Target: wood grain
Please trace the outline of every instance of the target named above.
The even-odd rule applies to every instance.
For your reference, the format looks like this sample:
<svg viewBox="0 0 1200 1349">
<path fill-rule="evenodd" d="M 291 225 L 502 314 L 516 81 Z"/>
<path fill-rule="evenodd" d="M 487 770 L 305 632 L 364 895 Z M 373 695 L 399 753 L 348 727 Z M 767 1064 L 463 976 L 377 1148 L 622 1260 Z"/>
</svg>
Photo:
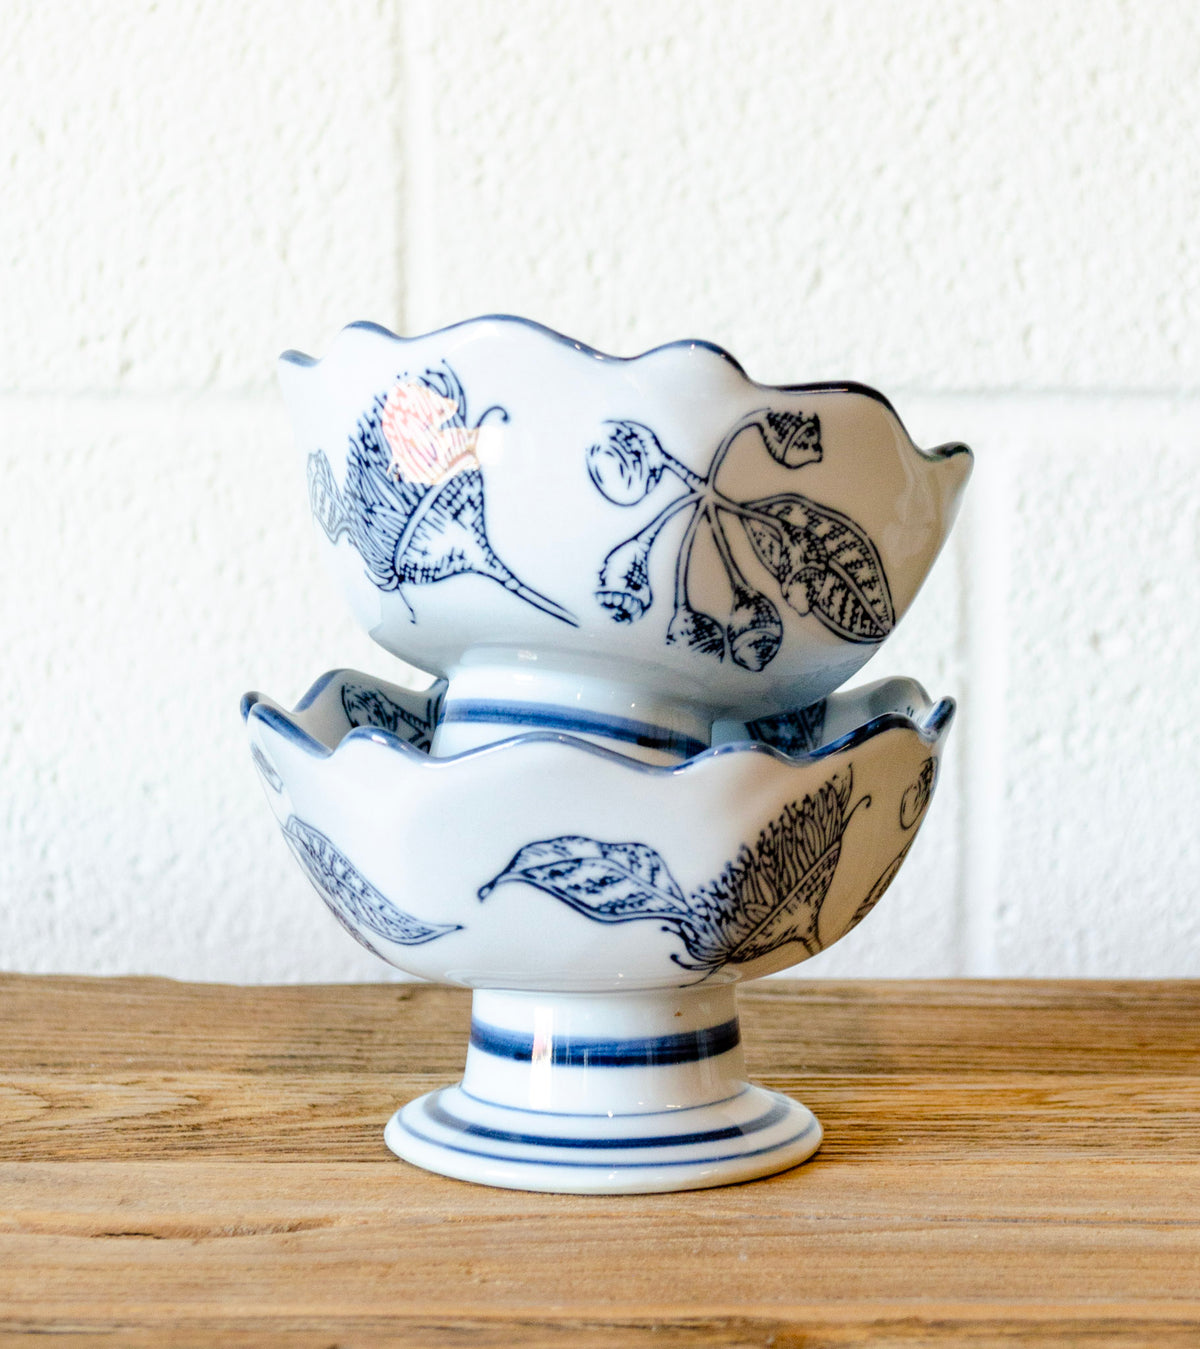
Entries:
<svg viewBox="0 0 1200 1349">
<path fill-rule="evenodd" d="M 1200 1345 L 1200 985 L 1189 983 L 761 983 L 743 993 L 743 1028 L 751 1068 L 760 1080 L 800 1096 L 822 1117 L 827 1139 L 815 1160 L 779 1178 L 718 1190 L 619 1198 L 528 1195 L 449 1182 L 393 1160 L 382 1144 L 381 1124 L 398 1103 L 457 1075 L 465 1043 L 469 1001 L 456 991 L 420 986 L 241 989 L 150 981 L 0 976 L 0 1342 L 124 1345 L 748 1346 L 1125 1344 Z"/>
</svg>

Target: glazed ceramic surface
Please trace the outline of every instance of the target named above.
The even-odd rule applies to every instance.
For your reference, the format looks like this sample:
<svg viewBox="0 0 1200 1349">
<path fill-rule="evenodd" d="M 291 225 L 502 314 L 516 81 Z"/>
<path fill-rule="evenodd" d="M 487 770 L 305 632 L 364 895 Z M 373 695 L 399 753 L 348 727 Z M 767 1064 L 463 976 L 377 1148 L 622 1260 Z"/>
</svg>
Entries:
<svg viewBox="0 0 1200 1349">
<path fill-rule="evenodd" d="M 907 609 L 945 539 L 972 462 L 964 445 L 918 451 L 886 398 L 859 385 L 763 386 L 750 380 L 730 355 L 706 343 L 681 341 L 631 359 L 614 359 L 524 320 L 493 316 L 407 340 L 365 323 L 345 328 L 322 361 L 287 352 L 279 372 L 306 468 L 310 502 L 327 559 L 355 616 L 385 649 L 449 679 L 434 750 L 447 755 L 507 737 L 529 724 L 605 739 L 648 762 L 683 761 L 709 745 L 713 720 L 753 720 L 820 701 L 871 657 Z"/>
<path fill-rule="evenodd" d="M 791 1167 L 811 1155 L 821 1141 L 821 1127 L 805 1105 L 747 1083 L 732 984 L 656 994 L 538 996 L 476 993 L 466 1068 L 461 1084 L 427 1094 L 395 1113 L 384 1134 L 391 1149 L 409 1161 L 452 1176 L 505 1187 L 585 1193 L 672 1190 L 732 1183 Z"/>
<path fill-rule="evenodd" d="M 252 748 L 273 811 L 296 857 L 339 920 L 369 949 L 408 973 L 478 988 L 566 991 L 667 988 L 766 975 L 827 948 L 865 916 L 896 873 L 925 816 L 953 703 L 932 703 L 912 680 L 891 680 L 831 698 L 767 728 L 774 745 L 743 734 L 674 767 L 653 767 L 562 733 L 533 732 L 446 759 L 427 752 L 443 688 L 418 695 L 351 671 L 324 676 L 292 713 L 254 694 L 244 702 Z"/>
<path fill-rule="evenodd" d="M 719 347 L 681 341 L 629 360 L 614 359 L 524 320 L 493 316 L 409 340 L 364 323 L 345 329 L 323 361 L 288 352 L 280 374 L 304 458 L 311 509 L 330 565 L 356 617 L 384 648 L 441 677 L 420 693 L 342 669 L 322 677 L 292 711 L 252 693 L 242 702 L 254 760 L 287 845 L 335 917 L 360 944 L 403 971 L 475 990 L 465 1077 L 396 1111 L 384 1136 L 398 1156 L 453 1177 L 531 1190 L 622 1193 L 719 1185 L 772 1173 L 799 1163 L 818 1147 L 822 1129 L 805 1106 L 746 1082 L 735 996 L 736 982 L 785 968 L 825 949 L 869 915 L 905 860 L 928 809 L 953 708 L 903 679 L 836 694 L 902 618 L 944 541 L 971 465 L 964 445 L 918 451 L 885 398 L 861 385 L 759 386 Z"/>
<path fill-rule="evenodd" d="M 932 703 L 912 680 L 889 680 L 757 723 L 719 723 L 717 745 L 679 766 L 655 767 L 561 732 L 530 732 L 446 759 L 429 753 L 446 690 L 442 681 L 420 694 L 344 669 L 321 677 L 292 713 L 253 693 L 243 701 L 254 761 L 287 844 L 335 917 L 364 946 L 404 971 L 476 989 L 464 1080 L 403 1106 L 386 1127 L 387 1144 L 402 1158 L 450 1176 L 513 1188 L 586 1193 L 629 1193 L 721 1185 L 779 1171 L 806 1159 L 820 1143 L 821 1128 L 806 1106 L 745 1082 L 735 983 L 815 955 L 861 921 L 881 898 L 911 847 L 929 806 L 953 703 Z"/>
</svg>

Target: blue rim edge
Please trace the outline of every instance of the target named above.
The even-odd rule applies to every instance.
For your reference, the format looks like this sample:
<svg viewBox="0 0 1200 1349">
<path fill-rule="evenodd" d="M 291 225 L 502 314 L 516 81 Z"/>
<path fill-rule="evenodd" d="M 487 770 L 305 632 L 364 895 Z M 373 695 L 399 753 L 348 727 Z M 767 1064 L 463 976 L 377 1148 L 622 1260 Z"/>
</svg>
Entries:
<svg viewBox="0 0 1200 1349">
<path fill-rule="evenodd" d="M 933 746 L 943 738 L 952 723 L 956 708 L 955 699 L 947 697 L 932 703 L 920 721 L 899 712 L 881 713 L 815 750 L 793 756 L 758 741 L 733 741 L 713 746 L 679 764 L 651 765 L 564 732 L 532 730 L 450 756 L 435 758 L 390 731 L 375 727 L 353 727 L 332 750 L 276 708 L 265 704 L 264 695 L 250 690 L 241 698 L 240 709 L 243 720 L 258 717 L 275 732 L 316 759 L 330 759 L 352 741 L 372 741 L 396 752 L 428 770 L 437 770 L 529 744 L 557 744 L 607 760 L 626 768 L 656 776 L 676 776 L 702 763 L 728 754 L 761 754 L 789 766 L 807 765 L 856 747 L 891 729 L 914 732 L 924 744 Z M 357 672 L 341 668 L 324 673 L 294 706 L 293 714 L 307 710 L 337 676 Z"/>
<path fill-rule="evenodd" d="M 961 442 L 950 442 L 926 450 L 916 445 L 891 401 L 880 391 L 859 381 L 842 380 L 773 385 L 762 383 L 751 378 L 736 357 L 720 345 L 704 339 L 679 339 L 661 344 L 631 356 L 623 357 L 603 352 L 537 321 L 506 313 L 491 313 L 477 316 L 405 338 L 380 324 L 367 320 L 358 320 L 346 325 L 338 334 L 354 330 L 363 330 L 400 343 L 410 343 L 448 334 L 464 328 L 491 323 L 513 324 L 527 328 L 593 359 L 616 364 L 632 364 L 665 351 L 680 348 L 704 350 L 724 361 L 749 385 L 766 392 L 785 394 L 821 393 L 848 393 L 867 397 L 883 405 L 894 418 L 917 453 L 929 459 L 946 459 L 962 454 L 974 458 L 970 447 Z M 324 358 L 314 357 L 294 349 L 289 349 L 280 354 L 279 361 L 304 368 L 318 367 Z"/>
</svg>

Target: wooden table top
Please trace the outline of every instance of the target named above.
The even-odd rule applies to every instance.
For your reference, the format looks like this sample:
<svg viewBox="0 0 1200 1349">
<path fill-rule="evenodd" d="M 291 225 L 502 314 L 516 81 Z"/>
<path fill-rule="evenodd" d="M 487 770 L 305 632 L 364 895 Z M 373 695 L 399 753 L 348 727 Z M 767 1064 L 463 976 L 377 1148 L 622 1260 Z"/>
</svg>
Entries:
<svg viewBox="0 0 1200 1349">
<path fill-rule="evenodd" d="M 71 1345 L 371 1346 L 751 1346 L 1117 1344 L 1200 1346 L 1200 982 L 758 982 L 742 992 L 743 1034 L 753 1076 L 810 1104 L 824 1124 L 825 1142 L 813 1161 L 775 1178 L 723 1189 L 632 1197 L 551 1196 L 487 1189 L 429 1175 L 391 1157 L 381 1127 L 397 1104 L 458 1075 L 465 1048 L 470 1003 L 458 991 L 411 985 L 245 989 L 151 980 L 0 976 L 0 1343 L 46 1345 L 46 1332 L 67 1334 Z"/>
</svg>

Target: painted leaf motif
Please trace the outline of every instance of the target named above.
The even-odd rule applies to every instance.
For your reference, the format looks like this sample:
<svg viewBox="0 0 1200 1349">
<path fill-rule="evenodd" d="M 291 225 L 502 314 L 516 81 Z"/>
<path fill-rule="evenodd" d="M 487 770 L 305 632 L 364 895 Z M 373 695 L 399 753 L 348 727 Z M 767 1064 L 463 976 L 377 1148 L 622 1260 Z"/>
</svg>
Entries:
<svg viewBox="0 0 1200 1349">
<path fill-rule="evenodd" d="M 309 454 L 307 462 L 307 479 L 310 505 L 314 518 L 332 543 L 351 531 L 351 527 L 327 457 L 322 450 Z"/>
<path fill-rule="evenodd" d="M 849 516 L 794 494 L 788 494 L 748 504 L 751 509 L 778 520 L 778 526 L 762 520 L 745 520 L 746 532 L 761 560 L 778 581 L 787 604 L 799 613 L 814 612 L 827 627 L 849 642 L 880 642 L 891 630 L 895 622 L 892 601 L 882 563 L 870 538 Z"/>
<path fill-rule="evenodd" d="M 420 945 L 459 929 L 462 925 L 426 923 L 396 906 L 366 879 L 325 835 L 293 814 L 283 826 L 284 835 L 309 878 L 335 916 L 352 935 L 375 954 L 379 954 L 358 930 L 363 927 L 393 943 L 404 945 Z"/>
<path fill-rule="evenodd" d="M 779 584 L 784 601 L 801 616 L 811 611 L 810 590 L 819 584 L 823 569 L 820 550 L 801 528 L 785 520 L 768 520 L 750 517 L 742 521 L 746 533 L 760 561 Z"/>
<path fill-rule="evenodd" d="M 726 964 L 748 963 L 788 943 L 800 943 L 810 956 L 821 948 L 816 924 L 839 860 L 842 838 L 851 817 L 852 774 L 849 770 L 843 775 L 834 775 L 815 793 L 785 807 L 780 816 L 713 881 L 686 898 L 659 853 L 643 843 L 612 844 L 581 836 L 563 836 L 534 843 L 519 850 L 504 870 L 478 892 L 483 901 L 503 882 L 522 881 L 564 902 L 589 919 L 610 923 L 652 918 L 679 935 L 689 958 L 671 957 L 683 968 L 711 973 Z"/>
<path fill-rule="evenodd" d="M 759 561 L 777 584 L 782 601 L 801 616 L 812 614 L 843 641 L 878 644 L 894 627 L 895 614 L 887 578 L 873 541 L 857 523 L 840 512 L 790 492 L 754 501 L 733 500 L 716 483 L 728 451 L 743 434 L 757 429 L 763 448 L 777 463 L 794 470 L 823 461 L 820 417 L 799 411 L 764 408 L 739 418 L 716 447 L 703 476 L 667 451 L 653 430 L 637 421 L 612 421 L 608 440 L 587 448 L 587 468 L 594 485 L 608 500 L 625 507 L 641 502 L 668 472 L 686 488 L 674 506 L 695 508 L 676 557 L 675 614 L 667 629 L 666 643 L 718 655 L 718 645 L 703 615 L 694 618 L 689 583 L 696 530 L 710 535 L 733 592 L 733 613 L 719 644 L 719 655 L 752 672 L 762 671 L 777 655 L 784 637 L 775 595 L 761 597 L 740 570 L 736 553 L 729 548 L 721 516 L 738 518 Z M 595 597 L 618 623 L 640 619 L 655 602 L 648 583 L 650 552 L 657 539 L 657 528 L 673 511 L 666 514 L 607 553 Z"/>
<path fill-rule="evenodd" d="M 262 777 L 276 793 L 282 793 L 284 786 L 283 780 L 276 769 L 258 745 L 252 743 L 250 752 L 254 763 Z"/>
<path fill-rule="evenodd" d="M 568 835 L 529 844 L 521 849 L 493 880 L 479 890 L 479 898 L 484 901 L 501 883 L 524 882 L 559 899 L 589 917 L 611 923 L 640 918 L 684 917 L 688 912 L 688 903 L 658 852 L 644 843 L 605 843 L 585 837 Z"/>
</svg>

